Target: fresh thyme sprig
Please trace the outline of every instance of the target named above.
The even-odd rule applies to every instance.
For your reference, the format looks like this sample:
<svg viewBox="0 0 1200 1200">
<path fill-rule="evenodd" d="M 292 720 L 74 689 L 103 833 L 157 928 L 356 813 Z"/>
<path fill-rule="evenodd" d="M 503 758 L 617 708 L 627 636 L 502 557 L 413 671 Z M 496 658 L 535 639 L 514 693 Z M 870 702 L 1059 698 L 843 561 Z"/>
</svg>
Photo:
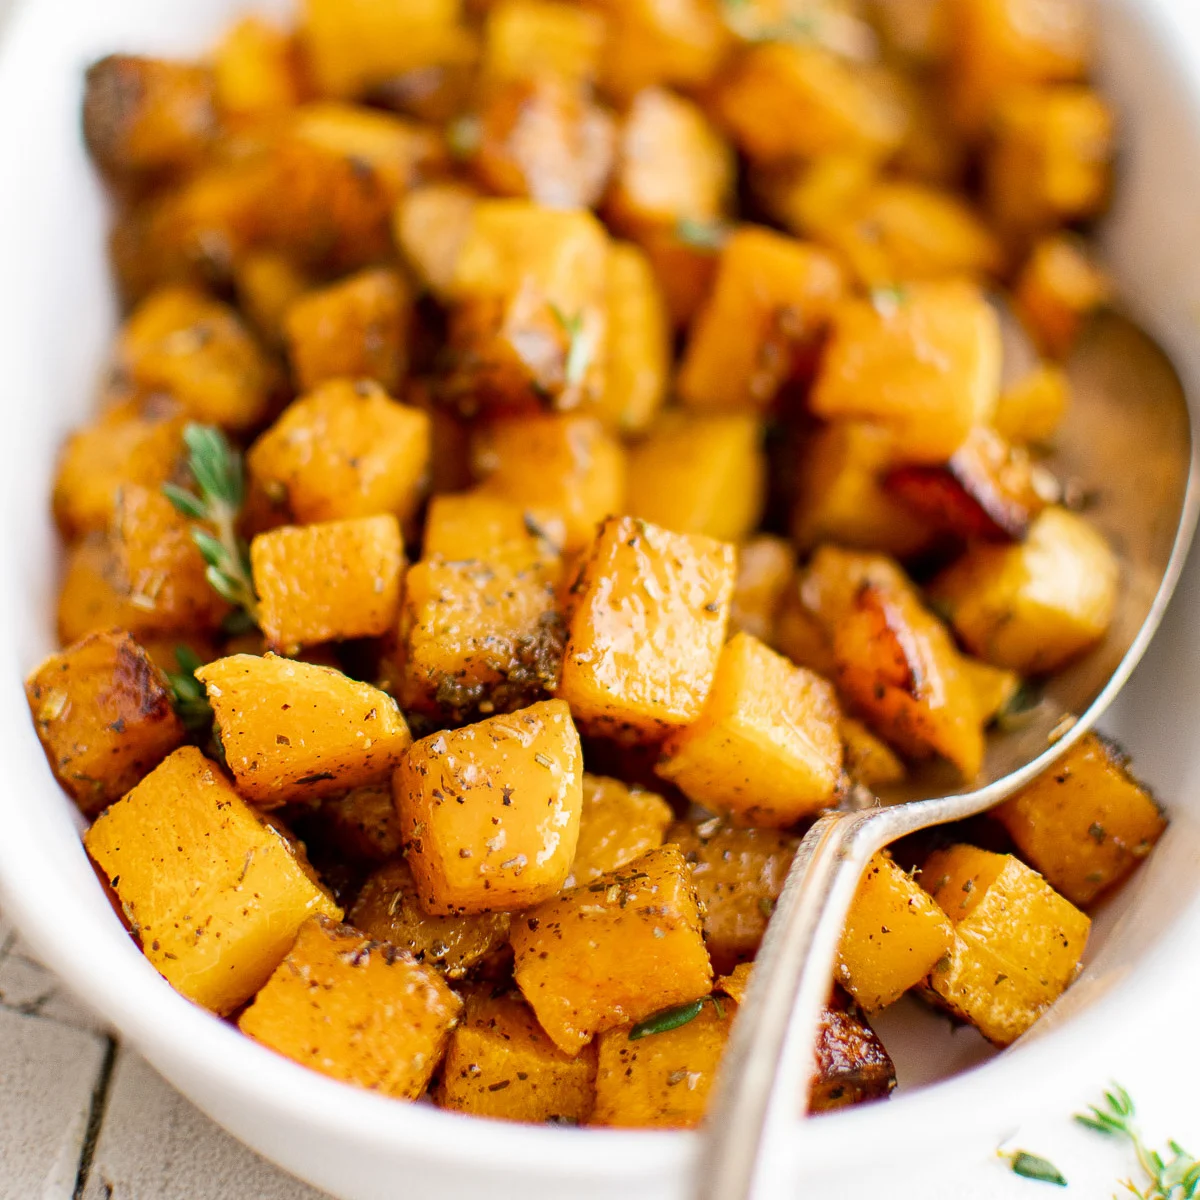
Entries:
<svg viewBox="0 0 1200 1200">
<path fill-rule="evenodd" d="M 1008 1161 L 1013 1172 L 1021 1177 L 1062 1187 L 1067 1186 L 1067 1180 L 1060 1170 L 1049 1160 L 1022 1150 L 1009 1152 L 999 1152 L 1001 1157 Z"/>
<path fill-rule="evenodd" d="M 724 1019 L 724 1006 L 715 994 L 697 1000 L 657 1012 L 631 1028 L 628 1034 L 628 1040 L 638 1040 L 644 1037 L 671 1031 L 681 1027 L 697 1017 L 706 1002 L 711 1002 L 719 1018 Z"/>
<path fill-rule="evenodd" d="M 568 347 L 565 365 L 565 381 L 571 387 L 577 386 L 582 382 L 591 363 L 595 348 L 592 331 L 586 327 L 583 313 L 579 312 L 569 317 L 556 305 L 551 304 L 550 309 L 556 321 L 568 338 Z"/>
<path fill-rule="evenodd" d="M 186 729 L 193 733 L 206 733 L 212 730 L 214 715 L 204 687 L 195 676 L 195 671 L 203 665 L 201 660 L 189 646 L 179 644 L 174 651 L 178 669 L 178 673 L 167 673 L 167 678 L 172 694 L 174 706 Z"/>
<path fill-rule="evenodd" d="M 242 457 L 218 428 L 192 423 L 185 428 L 183 436 L 189 452 L 188 464 L 195 480 L 199 495 L 171 483 L 163 484 L 163 493 L 181 514 L 195 521 L 204 521 L 211 525 L 216 534 L 198 525 L 192 527 L 191 534 L 207 565 L 206 578 L 215 591 L 258 623 L 258 605 L 253 586 L 248 546 L 237 534 L 236 524 L 244 499 L 244 479 Z"/>
<path fill-rule="evenodd" d="M 1123 1138 L 1131 1142 L 1141 1168 L 1149 1182 L 1144 1190 L 1138 1188 L 1133 1181 L 1123 1181 L 1123 1187 L 1140 1200 L 1193 1200 L 1200 1195 L 1200 1162 L 1173 1140 L 1168 1143 L 1171 1157 L 1167 1158 L 1146 1146 L 1134 1121 L 1135 1111 L 1133 1102 L 1127 1091 L 1115 1084 L 1113 1090 L 1104 1094 L 1104 1104 L 1090 1106 L 1088 1112 L 1075 1114 L 1075 1120 L 1083 1126 L 1106 1136 Z"/>
</svg>

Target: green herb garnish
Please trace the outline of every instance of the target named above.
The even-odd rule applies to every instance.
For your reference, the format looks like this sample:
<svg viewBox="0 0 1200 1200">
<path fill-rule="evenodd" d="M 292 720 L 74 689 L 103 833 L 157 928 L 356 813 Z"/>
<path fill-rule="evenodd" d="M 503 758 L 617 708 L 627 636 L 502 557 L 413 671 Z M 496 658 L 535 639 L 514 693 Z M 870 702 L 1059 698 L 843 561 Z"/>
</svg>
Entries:
<svg viewBox="0 0 1200 1200">
<path fill-rule="evenodd" d="M 1042 694 L 1039 686 L 1028 681 L 1023 681 L 1010 698 L 997 713 L 992 722 L 1003 732 L 1015 732 L 1027 726 L 1032 720 L 1036 710 L 1042 702 Z"/>
<path fill-rule="evenodd" d="M 174 706 L 186 729 L 193 733 L 206 733 L 212 729 L 214 715 L 204 687 L 195 676 L 195 672 L 203 665 L 201 660 L 189 646 L 177 645 L 174 651 L 179 673 L 167 673 L 167 679 L 171 690 Z"/>
<path fill-rule="evenodd" d="M 729 237 L 730 227 L 726 222 L 717 220 L 701 220 L 693 218 L 681 217 L 676 221 L 675 234 L 679 241 L 695 249 L 715 253 L 722 249 Z"/>
<path fill-rule="evenodd" d="M 890 316 L 908 301 L 908 290 L 901 285 L 890 285 L 873 288 L 870 293 L 871 304 L 881 316 Z"/>
<path fill-rule="evenodd" d="M 567 385 L 573 387 L 581 384 L 591 363 L 594 352 L 594 338 L 591 330 L 586 327 L 583 313 L 579 312 L 568 318 L 556 305 L 551 304 L 550 309 L 556 321 L 567 336 L 568 346 L 564 372 Z"/>
<path fill-rule="evenodd" d="M 467 114 L 458 117 L 449 122 L 445 130 L 445 141 L 452 158 L 462 162 L 472 158 L 478 150 L 482 139 L 482 126 L 479 117 L 473 114 Z"/>
<path fill-rule="evenodd" d="M 1055 1165 L 1046 1159 L 1021 1150 L 1003 1153 L 1001 1157 L 1005 1158 L 1010 1164 L 1012 1171 L 1021 1177 L 1062 1187 L 1067 1186 L 1067 1180 Z"/>
<path fill-rule="evenodd" d="M 162 492 L 181 514 L 193 520 L 206 522 L 215 532 L 198 525 L 192 527 L 191 534 L 207 565 L 206 578 L 215 591 L 231 604 L 243 610 L 252 621 L 258 623 L 258 605 L 253 586 L 248 547 L 236 532 L 236 524 L 244 499 L 244 479 L 242 457 L 218 428 L 191 423 L 185 428 L 183 436 L 189 451 L 188 465 L 196 482 L 199 495 L 171 483 L 163 484 Z"/>
<path fill-rule="evenodd" d="M 628 1033 L 628 1040 L 638 1040 L 644 1037 L 671 1031 L 687 1024 L 698 1016 L 706 1002 L 712 1003 L 719 1019 L 724 1019 L 724 1006 L 715 994 L 694 1001 L 663 1010 L 634 1025 Z"/>
</svg>

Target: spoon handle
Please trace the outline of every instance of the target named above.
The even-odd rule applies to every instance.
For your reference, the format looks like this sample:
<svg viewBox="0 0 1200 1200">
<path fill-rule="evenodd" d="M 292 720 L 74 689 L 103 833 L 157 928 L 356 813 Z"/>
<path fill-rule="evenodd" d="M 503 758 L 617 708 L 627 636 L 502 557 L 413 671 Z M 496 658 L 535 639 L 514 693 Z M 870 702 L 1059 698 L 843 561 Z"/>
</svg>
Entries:
<svg viewBox="0 0 1200 1200">
<path fill-rule="evenodd" d="M 786 1143 L 786 1130 L 805 1109 L 820 1011 L 828 996 L 839 937 L 858 883 L 872 853 L 888 840 L 878 820 L 882 810 L 828 812 L 814 824 L 798 849 L 756 960 L 746 1000 L 734 1024 L 706 1115 L 695 1193 L 696 1200 L 750 1200 L 759 1196 L 761 1183 L 769 1177 L 773 1149 Z"/>
</svg>

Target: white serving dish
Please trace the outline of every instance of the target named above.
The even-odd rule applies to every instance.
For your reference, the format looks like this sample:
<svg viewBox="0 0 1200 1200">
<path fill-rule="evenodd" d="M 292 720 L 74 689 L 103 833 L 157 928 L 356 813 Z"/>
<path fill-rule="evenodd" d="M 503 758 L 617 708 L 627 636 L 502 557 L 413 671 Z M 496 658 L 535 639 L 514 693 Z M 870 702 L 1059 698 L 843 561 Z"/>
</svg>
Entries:
<svg viewBox="0 0 1200 1200">
<path fill-rule="evenodd" d="M 352 1200 L 541 1196 L 603 1200 L 682 1196 L 696 1147 L 694 1135 L 535 1128 L 477 1121 L 352 1090 L 273 1055 L 175 994 L 142 958 L 105 902 L 80 846 L 78 818 L 49 773 L 29 719 L 20 680 L 50 650 L 58 549 L 47 506 L 55 453 L 66 431 L 87 415 L 115 315 L 106 276 L 104 200 L 82 152 L 78 117 L 82 70 L 90 60 L 114 49 L 195 54 L 245 2 L 237 0 L 30 0 L 14 21 L 0 61 L 0 264 L 0 403 L 3 415 L 4 555 L 0 602 L 0 685 L 5 781 L 0 791 L 0 884 L 4 904 L 37 954 L 175 1085 L 236 1136 L 304 1179 Z M 1180 979 L 1200 940 L 1200 699 L 1200 558 L 1193 556 L 1165 625 L 1108 723 L 1172 807 L 1174 825 L 1149 864 L 1100 917 L 1085 975 L 1033 1036 L 987 1065 L 878 1105 L 800 1125 L 777 1178 L 781 1196 L 846 1197 L 846 1163 L 864 1189 L 873 1173 L 882 1181 L 951 1144 L 987 1153 L 1028 1108 L 1032 1080 L 1044 1088 Z M 1200 23 L 1191 0 L 1102 0 L 1104 86 L 1121 111 L 1121 190 L 1103 237 L 1128 304 L 1169 349 L 1187 384 L 1195 418 L 1200 418 L 1200 258 L 1194 251 L 1200 190 Z M 977 1040 L 957 1038 L 913 1007 L 879 1022 L 906 1084 L 923 1083 L 982 1058 Z"/>
</svg>

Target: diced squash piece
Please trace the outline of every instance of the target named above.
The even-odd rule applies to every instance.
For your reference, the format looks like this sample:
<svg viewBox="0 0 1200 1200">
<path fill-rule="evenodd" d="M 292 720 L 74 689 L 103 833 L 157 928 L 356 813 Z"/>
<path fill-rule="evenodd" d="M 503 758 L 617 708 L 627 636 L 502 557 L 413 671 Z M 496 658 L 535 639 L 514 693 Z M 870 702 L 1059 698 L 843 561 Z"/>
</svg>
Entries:
<svg viewBox="0 0 1200 1200">
<path fill-rule="evenodd" d="M 789 42 L 765 42 L 743 51 L 719 82 L 715 98 L 717 112 L 740 148 L 755 162 L 774 163 L 795 158 L 810 158 L 833 151 L 857 151 L 884 158 L 901 144 L 906 126 L 904 110 L 878 85 L 871 74 L 854 68 L 844 59 L 813 41 Z"/>
<path fill-rule="evenodd" d="M 101 535 L 90 535 L 68 548 L 57 601 L 56 628 L 59 644 L 69 645 L 89 634 L 120 627 L 140 637 L 140 612 L 130 602 L 122 571 L 110 541 Z"/>
<path fill-rule="evenodd" d="M 124 797 L 105 810 L 84 836 L 85 848 L 109 881 L 147 958 L 181 994 L 223 1016 L 237 1008 L 260 988 L 282 960 L 304 920 L 316 912 L 340 919 L 341 911 L 311 875 L 286 838 L 243 801 L 218 768 L 193 747 L 182 747 L 169 756 Z"/>
<path fill-rule="evenodd" d="M 750 226 L 737 230 L 724 245 L 712 293 L 694 321 L 677 381 L 680 398 L 687 407 L 704 410 L 763 410 L 812 351 L 845 289 L 844 274 L 834 259 L 824 251 L 766 229 Z"/>
<path fill-rule="evenodd" d="M 672 359 L 670 330 L 665 302 L 651 264 L 642 251 L 632 243 L 614 242 L 610 249 L 607 292 L 608 346 L 605 381 L 602 395 L 587 408 L 609 428 L 629 435 L 641 432 L 651 424 L 665 397 Z"/>
<path fill-rule="evenodd" d="M 739 1006 L 743 1004 L 750 985 L 753 963 L 748 961 L 740 963 L 727 975 L 719 977 L 714 984 L 714 991 L 727 995 L 735 1001 Z"/>
<path fill-rule="evenodd" d="M 1042 350 L 1054 359 L 1065 359 L 1073 347 L 1086 317 L 1109 300 L 1112 293 L 1112 284 L 1108 277 L 1093 261 L 1081 242 L 1071 235 L 1061 234 L 1044 239 L 1036 244 L 1017 281 L 1014 292 L 1015 307 L 1026 327 Z"/>
<path fill-rule="evenodd" d="M 448 294 L 451 306 L 447 349 L 454 361 L 444 385 L 450 395 L 470 408 L 572 408 L 601 394 L 606 344 L 607 237 L 601 224 L 588 212 L 551 211 L 523 199 L 490 199 L 477 202 L 471 212 L 469 227 L 456 259 Z"/>
<path fill-rule="evenodd" d="M 639 231 L 638 240 L 651 265 L 663 296 L 672 330 L 681 331 L 689 326 L 695 315 L 705 304 L 711 292 L 719 263 L 719 251 L 728 233 L 723 225 L 682 222 L 673 226 Z"/>
<path fill-rule="evenodd" d="M 254 537 L 250 550 L 254 587 L 259 599 L 259 622 L 269 645 L 284 654 L 294 654 L 304 647 L 326 641 L 383 635 L 394 627 L 399 611 L 404 552 L 398 521 L 391 513 L 377 516 L 278 528 Z"/>
<path fill-rule="evenodd" d="M 652 738 L 699 719 L 711 689 L 727 624 L 735 574 L 736 549 L 731 545 L 698 535 L 675 534 L 631 517 L 608 519 L 601 528 L 579 582 L 575 586 L 558 695 L 568 702 L 581 725 L 613 732 L 624 730 Z"/>
<path fill-rule="evenodd" d="M 732 632 L 743 631 L 768 644 L 774 644 L 776 624 L 788 590 L 795 576 L 796 563 L 795 552 L 787 540 L 767 534 L 758 534 L 743 542 L 738 549 L 738 571 L 731 605 L 730 628 Z"/>
<path fill-rule="evenodd" d="M 452 1035 L 433 1100 L 439 1107 L 480 1116 L 535 1123 L 551 1122 L 577 1124 L 587 1121 L 593 1106 L 596 1052 L 590 1045 L 572 1057 L 556 1047 L 539 1025 L 530 1009 L 518 996 L 475 992 L 468 996 L 464 1016 Z"/>
<path fill-rule="evenodd" d="M 661 796 L 637 786 L 628 786 L 619 780 L 585 773 L 583 779 L 582 805 L 579 838 L 570 873 L 564 886 L 569 888 L 590 883 L 606 873 L 624 866 L 647 851 L 662 846 L 666 829 L 673 819 L 673 810 Z"/>
<path fill-rule="evenodd" d="M 521 569 L 538 562 L 548 566 L 559 556 L 565 536 L 565 525 L 554 514 L 544 510 L 530 509 L 511 501 L 475 490 L 462 493 L 434 496 L 427 507 L 424 534 L 423 555 L 425 559 L 441 559 L 451 561 L 478 560 L 489 563 L 504 562 Z"/>
<path fill-rule="evenodd" d="M 826 635 L 831 636 L 838 622 L 852 609 L 855 598 L 867 583 L 891 592 L 909 590 L 912 586 L 902 568 L 893 560 L 883 555 L 860 552 L 834 545 L 824 545 L 818 548 L 800 575 L 798 595 L 803 605 Z"/>
<path fill-rule="evenodd" d="M 1011 546 L 975 545 L 931 583 L 931 596 L 948 612 L 955 631 L 967 648 L 985 661 L 1029 675 L 1053 671 L 1103 638 L 1115 610 L 1120 574 L 1119 564 L 1107 541 L 1080 516 L 1058 507 L 1047 508 L 1033 523 L 1024 542 Z"/>
<path fill-rule="evenodd" d="M 854 210 L 857 203 L 878 181 L 879 165 L 874 156 L 859 149 L 826 152 L 807 162 L 789 162 L 757 170 L 753 176 L 755 194 L 768 212 L 776 221 L 797 236 L 820 240 L 829 232 L 837 228 Z"/>
<path fill-rule="evenodd" d="M 483 97 L 478 118 L 479 140 L 470 159 L 473 172 L 485 189 L 494 194 L 525 198 L 552 209 L 580 209 L 597 205 L 606 188 L 615 157 L 616 131 L 613 116 L 593 100 L 588 86 L 548 73 L 541 73 L 529 79 L 519 79 L 492 86 Z"/>
<path fill-rule="evenodd" d="M 434 734 L 414 744 L 393 780 L 409 864 L 417 883 L 422 907 L 431 914 L 448 915 L 519 910 L 547 900 L 559 891 L 570 869 L 578 837 L 582 797 L 582 756 L 578 737 L 566 703 L 554 699 L 455 730 Z"/>
<path fill-rule="evenodd" d="M 563 651 L 564 630 L 556 593 L 560 570 L 557 560 L 521 566 L 469 559 L 464 561 L 428 560 L 413 565 L 407 573 L 398 631 L 402 652 L 400 698 L 405 708 L 448 718 L 458 723 L 476 713 L 509 712 L 541 698 L 557 679 Z"/>
<path fill-rule="evenodd" d="M 846 770 L 851 779 L 870 789 L 874 789 L 901 782 L 905 778 L 906 772 L 904 765 L 888 746 L 873 734 L 865 725 L 853 718 L 842 717 L 839 726 L 845 749 L 845 762 Z"/>
<path fill-rule="evenodd" d="M 1024 89 L 1005 96 L 992 123 L 992 141 L 986 167 L 988 206 L 996 225 L 1018 236 L 1033 234 L 1100 213 L 1109 195 L 1115 119 L 1110 108 L 1093 89 L 1081 86 L 1063 85 Z"/>
<path fill-rule="evenodd" d="M 398 856 L 403 845 L 389 779 L 386 783 L 363 786 L 323 799 L 315 817 L 324 839 L 331 843 L 336 850 L 350 859 L 381 862 Z M 357 921 L 352 919 L 352 924 L 382 940 L 392 940 L 371 931 Z"/>
<path fill-rule="evenodd" d="M 811 397 L 811 408 L 819 417 L 873 421 L 890 430 L 897 458 L 917 462 L 943 462 L 955 452 L 975 425 L 987 422 L 999 396 L 1001 357 L 999 320 L 977 287 L 964 282 L 915 284 L 894 295 L 846 302 L 837 312 L 833 335 Z"/>
<path fill-rule="evenodd" d="M 292 403 L 278 420 L 252 444 L 246 459 L 252 488 L 278 509 L 282 517 L 301 524 L 391 513 L 403 521 L 416 509 L 429 465 L 431 437 L 430 417 L 416 408 L 395 402 L 375 383 L 342 380 L 329 382 Z"/>
<path fill-rule="evenodd" d="M 925 864 L 920 880 L 955 923 L 955 939 L 950 953 L 936 964 L 930 976 L 930 987 L 950 1012 L 974 1024 L 987 1039 L 1000 1046 L 1008 1045 L 1027 1030 L 1075 979 L 1090 931 L 1090 919 L 1051 888 L 1040 876 L 1011 855 L 999 855 L 960 845 L 935 853 Z"/>
<path fill-rule="evenodd" d="M 412 189 L 405 194 L 396 207 L 393 222 L 395 242 L 405 260 L 420 281 L 440 298 L 447 294 L 451 286 L 456 262 L 462 245 L 470 229 L 472 211 L 478 198 L 474 190 L 458 181 L 429 183 Z"/>
<path fill-rule="evenodd" d="M 997 432 L 1013 444 L 1045 444 L 1052 439 L 1065 414 L 1070 399 L 1069 384 L 1066 374 L 1059 366 L 1043 364 L 1002 392 L 992 419 Z"/>
<path fill-rule="evenodd" d="M 164 673 L 173 674 L 180 670 L 177 650 L 182 646 L 189 650 L 203 663 L 219 657 L 214 633 L 201 635 L 185 632 L 173 635 L 166 634 L 158 635 L 142 634 L 139 638 L 139 643 L 152 663 Z"/>
<path fill-rule="evenodd" d="M 1024 539 L 1030 525 L 1060 490 L 1050 473 L 1035 464 L 1023 448 L 1012 446 L 988 426 L 976 426 L 944 465 L 906 465 L 892 468 L 884 478 L 884 488 L 933 528 L 968 541 L 1010 542 Z"/>
<path fill-rule="evenodd" d="M 874 855 L 859 883 L 843 932 L 838 953 L 836 979 L 868 1013 L 886 1007 L 926 977 L 937 962 L 951 950 L 955 929 L 946 914 L 914 880 L 884 852 Z"/>
<path fill-rule="evenodd" d="M 895 1067 L 886 1049 L 858 1007 L 836 987 L 829 1002 L 822 1011 L 816 1045 L 816 1069 L 809 1088 L 809 1112 L 822 1112 L 887 1097 L 897 1084 Z"/>
<path fill-rule="evenodd" d="M 308 392 L 332 378 L 372 379 L 389 392 L 396 392 L 407 368 L 408 334 L 413 302 L 408 286 L 398 271 L 387 268 L 373 268 L 302 296 L 288 309 L 285 322 L 289 357 L 297 389 Z"/>
<path fill-rule="evenodd" d="M 1121 882 L 1152 849 L 1166 827 L 1166 818 L 1150 791 L 1131 774 L 1128 759 L 1115 744 L 1096 733 L 1086 734 L 1040 777 L 994 811 L 997 818 L 1004 824 L 1021 854 L 1058 891 L 1077 906 L 1089 905 L 1101 891 Z"/>
<path fill-rule="evenodd" d="M 35 728 L 56 777 L 85 814 L 92 814 L 128 792 L 154 767 L 185 740 L 185 728 L 174 710 L 166 679 L 128 632 L 114 630 L 90 635 L 47 659 L 32 672 L 24 685 Z"/>
<path fill-rule="evenodd" d="M 436 972 L 386 943 L 372 941 L 353 928 L 317 915 L 304 923 L 291 950 L 238 1021 L 239 1030 L 272 1050 L 333 1078 L 397 1098 L 416 1099 L 423 1093 L 443 1054 L 463 1004 Z"/>
<path fill-rule="evenodd" d="M 240 256 L 232 271 L 239 305 L 261 339 L 274 349 L 283 349 L 286 338 L 286 316 L 293 303 L 312 288 L 312 281 L 307 272 L 285 255 L 266 250 Z"/>
<path fill-rule="evenodd" d="M 600 68 L 606 33 L 603 16 L 577 6 L 552 0 L 497 0 L 488 7 L 485 29 L 482 70 L 487 80 L 495 82 L 526 78 L 548 70 L 568 81 L 582 83 L 594 81 Z"/>
<path fill-rule="evenodd" d="M 656 771 L 705 808 L 731 813 L 741 824 L 784 828 L 837 802 L 843 783 L 838 704 L 832 686 L 814 673 L 795 665 L 747 633 L 737 633 L 722 649 L 710 694 L 699 718 L 667 739 Z"/>
<path fill-rule="evenodd" d="M 256 16 L 248 16 L 231 25 L 214 51 L 213 78 L 217 106 L 227 118 L 258 118 L 270 116 L 295 105 L 299 98 L 299 83 L 294 42 L 288 34 Z"/>
<path fill-rule="evenodd" d="M 461 20 L 461 0 L 406 0 L 402 5 L 390 0 L 303 0 L 301 22 L 301 34 L 308 67 L 321 94 L 350 99 L 363 94 L 373 84 L 383 82 L 410 69 L 463 60 L 471 51 L 470 41 Z"/>
<path fill-rule="evenodd" d="M 934 533 L 920 518 L 884 491 L 881 478 L 893 462 L 893 437 L 888 429 L 863 421 L 834 420 L 813 433 L 803 449 L 797 472 L 798 492 L 792 518 L 792 537 L 803 551 L 829 540 L 851 548 L 882 552 L 906 558 L 928 546 Z"/>
<path fill-rule="evenodd" d="M 266 807 L 327 795 L 387 778 L 411 742 L 409 731 L 393 699 L 378 689 L 351 679 L 331 668 L 266 654 L 262 656 L 236 654 L 207 664 L 195 673 L 206 688 L 225 758 L 243 796 Z"/>
<path fill-rule="evenodd" d="M 755 957 L 794 856 L 799 840 L 788 834 L 764 828 L 747 829 L 732 827 L 715 818 L 700 823 L 680 822 L 669 828 L 665 840 L 678 846 L 690 866 L 697 895 L 703 914 L 703 931 L 708 952 L 716 970 L 726 972 Z"/>
<path fill-rule="evenodd" d="M 184 452 L 182 433 L 187 418 L 176 403 L 155 401 L 144 405 L 132 401 L 118 404 L 70 436 L 59 455 L 52 497 L 53 512 L 60 531 L 69 540 L 89 532 L 107 531 L 114 515 L 117 497 L 122 488 L 138 484 L 156 490 L 176 472 Z"/>
<path fill-rule="evenodd" d="M 831 634 L 802 601 L 800 587 L 804 576 L 803 571 L 788 589 L 776 625 L 774 641 L 777 649 L 798 665 L 830 678 L 835 674 L 836 664 L 833 656 Z"/>
<path fill-rule="evenodd" d="M 767 466 L 762 446 L 763 434 L 760 420 L 748 412 L 699 417 L 673 411 L 664 415 L 629 452 L 628 483 L 625 509 L 630 514 L 676 532 L 701 534 L 727 541 L 740 541 L 759 524 L 766 500 Z"/>
<path fill-rule="evenodd" d="M 599 522 L 623 510 L 626 491 L 626 461 L 623 446 L 592 416 L 544 414 L 493 420 L 476 428 L 472 449 L 473 464 L 484 494 L 502 498 L 529 508 L 556 513 L 565 523 L 564 551 L 570 552 L 581 548 L 592 540 Z"/>
<path fill-rule="evenodd" d="M 981 720 L 986 726 L 1002 716 L 1012 703 L 1018 700 L 1022 685 L 1021 678 L 1016 672 L 994 666 L 963 654 L 960 658 L 960 668 L 966 676 L 975 695 L 977 710 Z"/>
<path fill-rule="evenodd" d="M 609 1030 L 598 1038 L 598 1065 L 592 1125 L 692 1129 L 702 1121 L 710 1092 L 737 1008 L 733 1001 L 719 1000 L 703 1004 L 698 1014 L 680 1027 L 635 1040 L 630 1038 L 631 1025 Z"/>
<path fill-rule="evenodd" d="M 560 1050 L 575 1054 L 598 1033 L 641 1020 L 662 1009 L 708 995 L 713 973 L 704 944 L 695 894 L 687 864 L 677 847 L 666 846 L 652 850 L 630 863 L 526 912 L 514 922 L 511 939 L 516 958 L 514 978 L 543 1028 Z"/>
<path fill-rule="evenodd" d="M 947 53 L 950 30 L 950 5 L 943 0 L 873 0 L 869 8 L 888 46 L 908 60 L 923 64 L 941 63 Z"/>
<path fill-rule="evenodd" d="M 205 154 L 217 132 L 218 122 L 214 102 L 212 73 L 206 68 L 188 63 L 128 55 L 108 55 L 87 68 L 83 104 L 83 134 L 92 159 L 107 172 L 115 175 L 189 167 Z"/>
<path fill-rule="evenodd" d="M 724 216 L 729 206 L 734 174 L 733 153 L 697 105 L 665 89 L 651 88 L 638 93 L 625 115 L 620 134 L 617 166 L 608 203 L 608 214 L 615 226 L 631 231 L 683 221 L 712 221 Z"/>
<path fill-rule="evenodd" d="M 437 968 L 451 979 L 458 979 L 506 945 L 511 917 L 506 913 L 486 913 L 446 916 L 430 915 L 422 908 L 411 869 L 404 859 L 397 858 L 379 868 L 366 879 L 348 916 L 349 922 L 372 938 L 386 942 L 413 955 L 416 960 Z"/>
</svg>

